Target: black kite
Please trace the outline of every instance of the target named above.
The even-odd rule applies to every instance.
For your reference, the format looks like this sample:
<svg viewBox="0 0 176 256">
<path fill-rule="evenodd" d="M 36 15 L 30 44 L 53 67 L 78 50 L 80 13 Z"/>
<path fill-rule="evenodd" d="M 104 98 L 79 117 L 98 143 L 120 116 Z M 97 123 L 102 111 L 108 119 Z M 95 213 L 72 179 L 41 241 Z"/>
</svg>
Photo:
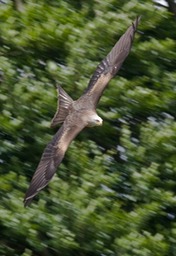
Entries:
<svg viewBox="0 0 176 256">
<path fill-rule="evenodd" d="M 24 201 L 25 206 L 29 205 L 36 194 L 47 185 L 55 173 L 57 168 L 63 160 L 66 151 L 69 145 L 72 141 L 85 127 L 89 127 L 102 125 L 103 120 L 97 115 L 96 110 L 97 104 L 102 94 L 108 83 L 115 75 L 119 70 L 122 64 L 128 55 L 130 51 L 135 32 L 141 17 L 138 17 L 121 37 L 103 61 L 99 64 L 90 81 L 86 90 L 78 100 L 74 101 L 72 99 L 59 85 L 58 90 L 58 108 L 51 124 L 52 127 L 58 124 L 62 123 L 62 125 L 51 141 L 46 147 L 44 151 L 38 166 L 34 174 L 29 188 L 26 193 Z"/>
</svg>

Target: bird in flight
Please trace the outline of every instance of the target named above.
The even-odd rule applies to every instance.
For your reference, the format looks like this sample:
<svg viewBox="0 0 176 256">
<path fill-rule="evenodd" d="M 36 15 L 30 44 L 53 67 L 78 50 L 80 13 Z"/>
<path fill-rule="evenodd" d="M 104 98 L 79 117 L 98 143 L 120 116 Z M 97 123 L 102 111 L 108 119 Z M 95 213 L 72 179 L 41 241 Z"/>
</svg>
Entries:
<svg viewBox="0 0 176 256">
<path fill-rule="evenodd" d="M 108 54 L 97 67 L 93 75 L 90 80 L 87 88 L 80 98 L 75 101 L 59 86 L 58 88 L 58 108 L 51 123 L 51 127 L 62 124 L 60 128 L 46 147 L 36 170 L 32 178 L 32 180 L 24 198 L 24 207 L 28 206 L 31 202 L 35 195 L 39 193 L 50 181 L 55 173 L 57 168 L 61 163 L 64 157 L 66 151 L 69 145 L 76 136 L 86 127 L 100 126 L 103 122 L 102 118 L 97 115 L 96 110 L 97 105 L 102 94 L 109 82 L 117 73 L 130 51 L 135 33 L 141 17 L 137 17 L 130 27 L 126 31 Z"/>
</svg>

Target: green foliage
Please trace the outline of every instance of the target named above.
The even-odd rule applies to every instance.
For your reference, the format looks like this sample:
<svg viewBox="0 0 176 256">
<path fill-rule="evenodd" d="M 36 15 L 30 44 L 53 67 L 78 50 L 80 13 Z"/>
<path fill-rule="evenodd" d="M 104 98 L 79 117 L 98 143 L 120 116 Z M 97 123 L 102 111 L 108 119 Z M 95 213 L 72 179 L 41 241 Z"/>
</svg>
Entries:
<svg viewBox="0 0 176 256">
<path fill-rule="evenodd" d="M 175 183 L 176 177 L 176 111 L 175 68 L 176 50 L 175 37 L 176 25 L 173 16 L 163 8 L 157 8 L 152 1 L 121 0 L 117 1 L 112 0 L 104 1 L 93 0 L 89 1 L 55 1 L 25 1 L 21 12 L 14 8 L 13 1 L 8 0 L 1 3 L 0 20 L 0 137 L 0 194 L 1 198 L 0 211 L 1 216 L 0 225 L 0 254 L 29 256 L 33 255 L 92 256 L 176 256 L 176 227 L 175 223 L 176 209 Z M 23 208 L 24 195 L 45 146 L 50 140 L 55 132 L 49 128 L 57 103 L 55 84 L 61 84 L 74 99 L 78 98 L 86 87 L 88 81 L 96 66 L 104 57 L 137 15 L 143 16 L 130 54 L 116 78 L 112 80 L 102 98 L 97 110 L 104 120 L 103 127 L 88 129 L 80 134 L 70 147 L 62 164 L 49 186 L 41 192 L 28 209 Z"/>
</svg>

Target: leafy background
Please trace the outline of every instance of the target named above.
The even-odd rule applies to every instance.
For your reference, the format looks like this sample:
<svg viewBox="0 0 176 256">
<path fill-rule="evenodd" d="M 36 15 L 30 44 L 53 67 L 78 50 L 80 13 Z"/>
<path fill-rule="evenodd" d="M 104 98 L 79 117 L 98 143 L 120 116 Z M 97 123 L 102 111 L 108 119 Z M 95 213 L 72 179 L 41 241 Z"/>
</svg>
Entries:
<svg viewBox="0 0 176 256">
<path fill-rule="evenodd" d="M 64 256 L 172 256 L 176 255 L 176 142 L 176 32 L 176 5 L 174 1 L 160 2 L 130 0 L 104 0 L 75 1 L 67 0 L 37 1 L 7 0 L 0 2 L 0 134 L 0 244 L 0 255 L 45 256 L 55 255 Z M 57 102 L 55 87 L 59 83 L 75 100 L 81 95 L 98 63 L 101 61 L 138 14 L 143 16 L 130 54 L 117 77 L 111 81 L 104 94 L 98 107 L 98 113 L 104 120 L 104 126 L 83 131 L 71 145 L 62 164 L 49 186 L 41 192 L 30 207 L 24 209 L 23 204 L 24 195 L 45 146 L 49 142 L 56 130 L 50 129 L 50 121 L 54 114 Z"/>
</svg>

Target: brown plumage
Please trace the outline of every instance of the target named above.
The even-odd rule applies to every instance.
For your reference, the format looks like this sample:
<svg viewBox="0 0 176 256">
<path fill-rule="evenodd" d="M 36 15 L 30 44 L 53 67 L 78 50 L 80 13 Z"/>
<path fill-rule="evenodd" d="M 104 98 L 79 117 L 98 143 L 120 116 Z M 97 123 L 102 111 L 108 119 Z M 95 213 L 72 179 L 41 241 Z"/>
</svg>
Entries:
<svg viewBox="0 0 176 256">
<path fill-rule="evenodd" d="M 58 108 L 51 124 L 52 127 L 62 122 L 62 125 L 51 141 L 46 147 L 44 151 L 38 166 L 34 174 L 30 185 L 26 193 L 24 201 L 25 206 L 29 205 L 36 194 L 47 185 L 53 176 L 57 168 L 63 160 L 66 151 L 70 143 L 77 135 L 80 131 L 87 127 L 102 125 L 102 119 L 96 114 L 96 106 L 102 94 L 108 83 L 115 75 L 128 55 L 130 51 L 135 32 L 140 21 L 140 17 L 138 17 L 121 37 L 103 61 L 99 64 L 90 81 L 86 90 L 78 100 L 74 101 L 71 98 L 61 87 L 58 87 Z"/>
</svg>

